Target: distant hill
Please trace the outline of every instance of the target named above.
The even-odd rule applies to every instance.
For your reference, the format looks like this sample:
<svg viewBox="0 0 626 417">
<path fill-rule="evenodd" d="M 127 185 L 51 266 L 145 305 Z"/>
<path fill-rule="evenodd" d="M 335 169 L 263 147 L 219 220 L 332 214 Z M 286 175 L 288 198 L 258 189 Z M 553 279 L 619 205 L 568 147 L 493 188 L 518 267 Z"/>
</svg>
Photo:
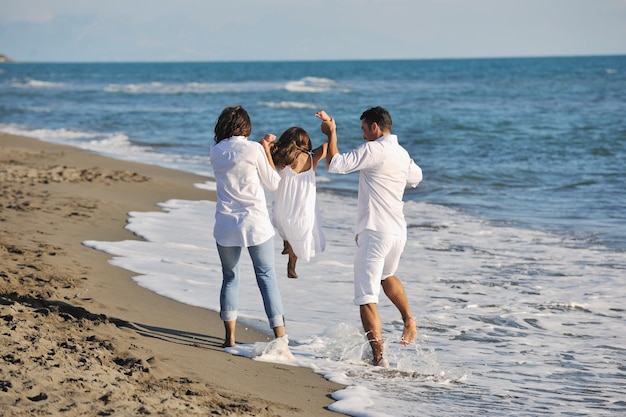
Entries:
<svg viewBox="0 0 626 417">
<path fill-rule="evenodd" d="M 13 61 L 6 56 L 2 54 L 0 54 L 0 63 L 3 62 L 11 62 Z"/>
</svg>

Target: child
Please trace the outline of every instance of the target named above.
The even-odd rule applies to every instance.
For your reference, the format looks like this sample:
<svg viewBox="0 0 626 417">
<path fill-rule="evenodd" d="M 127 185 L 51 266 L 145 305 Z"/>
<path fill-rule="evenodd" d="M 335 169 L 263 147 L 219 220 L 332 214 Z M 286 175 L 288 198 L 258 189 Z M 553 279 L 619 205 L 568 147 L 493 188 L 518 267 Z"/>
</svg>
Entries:
<svg viewBox="0 0 626 417">
<path fill-rule="evenodd" d="M 316 201 L 316 185 L 315 170 L 319 161 L 326 156 L 327 141 L 313 151 L 310 138 L 305 130 L 299 127 L 291 127 L 284 132 L 274 144 L 271 150 L 272 159 L 278 169 L 281 178 L 278 188 L 274 193 L 273 214 L 273 221 L 276 228 L 283 240 L 284 246 L 282 254 L 289 254 L 287 273 L 289 278 L 298 278 L 295 268 L 297 259 L 301 258 L 308 262 L 314 256 L 325 249 L 325 237 L 322 230 L 319 212 Z"/>
</svg>

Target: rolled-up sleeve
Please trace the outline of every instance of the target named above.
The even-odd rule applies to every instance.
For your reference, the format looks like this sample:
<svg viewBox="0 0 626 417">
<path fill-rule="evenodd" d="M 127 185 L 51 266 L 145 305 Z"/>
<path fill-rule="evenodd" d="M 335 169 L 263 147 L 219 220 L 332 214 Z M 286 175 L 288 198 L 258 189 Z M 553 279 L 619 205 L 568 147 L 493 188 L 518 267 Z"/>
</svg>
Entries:
<svg viewBox="0 0 626 417">
<path fill-rule="evenodd" d="M 377 161 L 376 155 L 372 151 L 370 148 L 372 143 L 366 143 L 347 153 L 338 153 L 333 157 L 329 166 L 329 173 L 346 174 L 367 168 L 368 166 Z"/>
</svg>

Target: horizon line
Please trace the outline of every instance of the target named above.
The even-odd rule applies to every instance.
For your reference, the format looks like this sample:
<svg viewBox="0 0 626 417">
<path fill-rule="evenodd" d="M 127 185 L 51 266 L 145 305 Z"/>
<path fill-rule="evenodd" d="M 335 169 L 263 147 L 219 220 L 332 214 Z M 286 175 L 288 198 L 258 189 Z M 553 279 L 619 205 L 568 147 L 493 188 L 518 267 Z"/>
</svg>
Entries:
<svg viewBox="0 0 626 417">
<path fill-rule="evenodd" d="M 305 62 L 353 62 L 362 61 L 366 62 L 379 61 L 416 61 L 471 60 L 510 59 L 535 59 L 558 58 L 614 57 L 626 56 L 626 53 L 601 53 L 597 54 L 589 54 L 573 55 L 569 54 L 557 55 L 530 55 L 508 56 L 476 56 L 456 57 L 388 58 L 363 58 L 341 59 L 258 59 L 260 60 L 248 59 L 214 60 L 102 60 L 87 60 L 83 61 L 65 60 L 31 60 L 21 61 L 13 59 L 5 54 L 0 54 L 0 57 L 6 58 L 6 61 L 0 61 L 0 64 L 154 64 L 197 63 L 252 63 Z"/>
</svg>

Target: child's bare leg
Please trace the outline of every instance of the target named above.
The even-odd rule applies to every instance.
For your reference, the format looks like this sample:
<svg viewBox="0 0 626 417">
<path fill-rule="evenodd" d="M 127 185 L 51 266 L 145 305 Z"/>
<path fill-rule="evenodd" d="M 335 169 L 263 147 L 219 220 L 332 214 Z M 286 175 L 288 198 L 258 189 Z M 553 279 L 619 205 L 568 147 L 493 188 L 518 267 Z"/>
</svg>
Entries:
<svg viewBox="0 0 626 417">
<path fill-rule="evenodd" d="M 297 257 L 293 251 L 293 250 L 290 244 L 288 247 L 288 255 L 289 257 L 287 270 L 287 274 L 289 278 L 298 278 L 298 276 L 295 270 L 297 259 Z"/>
</svg>

